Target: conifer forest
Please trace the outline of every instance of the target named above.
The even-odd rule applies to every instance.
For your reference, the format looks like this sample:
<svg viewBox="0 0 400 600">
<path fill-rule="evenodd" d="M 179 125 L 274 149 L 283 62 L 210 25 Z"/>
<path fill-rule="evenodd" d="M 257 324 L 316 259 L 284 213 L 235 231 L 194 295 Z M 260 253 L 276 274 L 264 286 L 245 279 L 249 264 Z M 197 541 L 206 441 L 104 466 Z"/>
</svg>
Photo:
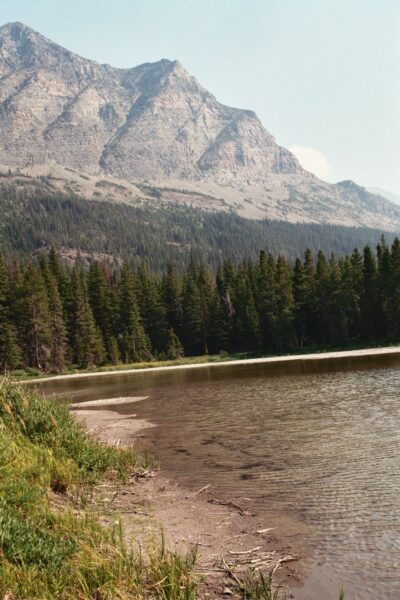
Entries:
<svg viewBox="0 0 400 600">
<path fill-rule="evenodd" d="M 249 259 L 237 265 L 226 259 L 213 271 L 192 255 L 185 268 L 170 262 L 162 273 L 149 271 L 145 266 L 133 266 L 128 263 L 118 266 L 94 260 L 87 266 L 65 264 L 53 248 L 33 262 L 23 258 L 0 258 L 0 369 L 4 371 L 28 367 L 58 374 L 69 367 L 90 368 L 100 365 L 169 359 L 208 354 L 245 352 L 270 354 L 318 348 L 347 347 L 353 345 L 397 341 L 400 335 L 400 241 L 396 238 L 390 246 L 382 239 L 374 250 L 367 246 L 339 259 L 333 254 L 328 257 L 321 251 L 315 256 L 309 248 L 302 257 L 291 262 L 281 255 L 276 257 L 261 250 L 257 261 Z"/>
</svg>

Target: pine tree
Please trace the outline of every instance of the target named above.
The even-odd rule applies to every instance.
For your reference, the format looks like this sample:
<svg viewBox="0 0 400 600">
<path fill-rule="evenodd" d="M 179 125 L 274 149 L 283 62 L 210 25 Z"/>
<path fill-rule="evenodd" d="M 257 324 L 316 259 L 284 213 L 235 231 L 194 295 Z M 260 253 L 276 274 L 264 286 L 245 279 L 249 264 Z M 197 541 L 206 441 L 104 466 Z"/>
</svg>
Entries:
<svg viewBox="0 0 400 600">
<path fill-rule="evenodd" d="M 257 350 L 260 344 L 259 319 L 254 300 L 251 284 L 244 267 L 241 267 L 237 275 L 235 287 L 236 305 L 234 324 L 234 332 L 235 348 L 240 351 L 246 351 Z"/>
<path fill-rule="evenodd" d="M 296 307 L 295 324 L 298 340 L 301 347 L 306 344 L 313 343 L 317 338 L 317 318 L 316 293 L 315 268 L 311 251 L 308 247 L 304 255 L 304 261 L 302 265 L 300 260 L 296 260 L 294 271 L 294 295 Z"/>
<path fill-rule="evenodd" d="M 390 331 L 391 295 L 392 268 L 391 259 L 391 254 L 383 235 L 377 246 L 377 261 L 378 265 L 377 288 L 377 297 L 378 305 L 377 310 L 379 315 L 379 319 L 377 323 L 377 328 L 376 335 L 381 339 L 387 339 L 390 335 Z"/>
<path fill-rule="evenodd" d="M 316 299 L 315 303 L 316 315 L 316 340 L 318 344 L 323 345 L 328 343 L 331 341 L 330 330 L 329 307 L 331 299 L 330 297 L 331 293 L 330 268 L 327 260 L 323 252 L 319 250 L 316 267 L 315 284 Z"/>
<path fill-rule="evenodd" d="M 201 302 L 201 310 L 202 332 L 203 338 L 204 354 L 208 354 L 208 343 L 211 311 L 211 307 L 213 296 L 213 284 L 210 272 L 206 268 L 204 264 L 201 264 L 199 268 L 198 279 L 197 279 Z"/>
<path fill-rule="evenodd" d="M 51 370 L 57 373 L 64 371 L 67 361 L 67 335 L 63 315 L 62 305 L 57 282 L 52 270 L 50 270 L 50 262 L 43 256 L 40 257 L 40 269 L 46 287 L 50 319 L 49 323 L 51 336 L 50 363 Z"/>
<path fill-rule="evenodd" d="M 18 293 L 17 308 L 20 345 L 25 357 L 25 361 L 27 365 L 41 370 L 48 370 L 51 365 L 51 323 L 47 292 L 44 280 L 42 274 L 34 265 L 30 264 L 24 271 Z"/>
<path fill-rule="evenodd" d="M 82 368 L 89 368 L 104 361 L 105 351 L 102 341 L 101 333 L 96 326 L 91 307 L 89 302 L 87 289 L 82 272 L 76 266 L 72 273 L 73 313 L 73 321 L 74 325 L 73 336 L 73 351 L 74 361 Z"/>
<path fill-rule="evenodd" d="M 378 292 L 377 271 L 376 260 L 369 246 L 364 247 L 363 268 L 363 287 L 360 301 L 361 323 L 361 336 L 364 341 L 370 341 L 375 339 L 376 334 L 378 327 L 378 318 L 377 308 Z"/>
<path fill-rule="evenodd" d="M 152 357 L 150 350 L 150 342 L 144 330 L 141 319 L 136 298 L 134 278 L 133 274 L 128 266 L 124 266 L 121 273 L 120 290 L 120 316 L 119 337 L 121 348 L 122 360 L 127 363 L 148 360 Z"/>
<path fill-rule="evenodd" d="M 391 272 L 390 295 L 391 299 L 390 308 L 390 338 L 395 341 L 399 341 L 400 337 L 400 240 L 396 237 L 392 245 L 390 258 L 391 262 Z"/>
<path fill-rule="evenodd" d="M 361 298 L 360 281 L 360 273 L 358 261 L 358 256 L 353 253 L 352 257 L 345 257 L 341 262 L 341 286 L 342 300 L 346 317 L 346 330 L 344 338 L 344 343 L 350 340 L 355 341 L 359 339 L 360 327 L 360 304 Z"/>
<path fill-rule="evenodd" d="M 168 337 L 166 354 L 168 359 L 173 360 L 182 358 L 184 356 L 184 352 L 183 347 L 178 337 L 175 333 L 173 329 L 171 328 L 168 333 Z"/>
<path fill-rule="evenodd" d="M 49 252 L 48 259 L 48 270 L 52 275 L 57 285 L 58 291 L 62 306 L 62 311 L 63 319 L 66 331 L 67 345 L 67 359 L 70 363 L 72 359 L 71 350 L 73 343 L 73 297 L 71 283 L 71 278 L 67 275 L 66 271 L 57 254 L 54 247 L 52 247 Z"/>
<path fill-rule="evenodd" d="M 53 276 L 50 274 L 47 281 L 48 301 L 50 316 L 51 345 L 50 354 L 50 361 L 51 369 L 56 372 L 61 372 L 65 369 L 67 362 L 67 334 L 63 316 L 62 305 L 57 284 Z"/>
<path fill-rule="evenodd" d="M 89 299 L 95 321 L 97 326 L 101 333 L 108 360 L 112 362 L 119 362 L 118 349 L 115 343 L 115 337 L 117 317 L 117 301 L 110 282 L 106 277 L 104 267 L 98 261 L 94 261 L 90 267 L 88 277 L 88 283 Z"/>
<path fill-rule="evenodd" d="M 332 342 L 335 344 L 346 344 L 349 340 L 349 328 L 350 316 L 358 310 L 358 298 L 355 296 L 353 286 L 353 276 L 351 263 L 349 258 L 341 259 L 339 263 L 333 254 L 330 262 L 331 276 L 331 288 L 332 288 L 330 305 L 331 317 L 331 326 Z"/>
<path fill-rule="evenodd" d="M 192 266 L 190 265 L 185 277 L 183 299 L 183 315 L 182 338 L 186 355 L 199 355 L 204 354 L 205 350 L 204 343 L 204 335 L 202 319 L 202 302 L 200 290 L 194 275 Z"/>
<path fill-rule="evenodd" d="M 160 288 L 155 278 L 151 277 L 147 270 L 143 267 L 139 269 L 138 278 L 138 295 L 141 315 L 145 330 L 150 339 L 153 352 L 157 353 L 161 353 L 165 352 L 167 343 L 168 331 L 166 312 L 162 302 Z"/>
<path fill-rule="evenodd" d="M 279 256 L 276 265 L 276 291 L 275 298 L 276 308 L 274 324 L 274 346 L 279 351 L 293 349 L 296 344 L 296 337 L 294 327 L 294 301 L 292 289 L 292 279 L 290 267 L 286 262 L 283 256 Z"/>
<path fill-rule="evenodd" d="M 230 319 L 226 304 L 216 289 L 215 289 L 212 297 L 210 309 L 208 344 L 209 351 L 213 354 L 229 351 L 231 346 L 230 341 L 231 334 L 230 329 Z"/>
<path fill-rule="evenodd" d="M 261 344 L 264 349 L 272 349 L 276 346 L 275 331 L 276 309 L 276 270 L 274 258 L 269 254 L 267 258 L 266 252 L 260 251 L 257 287 L 257 307 L 260 325 Z"/>
<path fill-rule="evenodd" d="M 0 366 L 1 372 L 15 368 L 20 363 L 20 352 L 16 340 L 16 332 L 11 321 L 9 306 L 9 299 L 10 293 L 7 269 L 2 257 L 0 255 Z"/>
<path fill-rule="evenodd" d="M 162 301 L 165 308 L 168 325 L 171 328 L 179 335 L 181 333 L 182 325 L 182 310 L 180 286 L 175 270 L 174 264 L 170 261 L 167 266 L 167 269 L 162 281 Z"/>
</svg>

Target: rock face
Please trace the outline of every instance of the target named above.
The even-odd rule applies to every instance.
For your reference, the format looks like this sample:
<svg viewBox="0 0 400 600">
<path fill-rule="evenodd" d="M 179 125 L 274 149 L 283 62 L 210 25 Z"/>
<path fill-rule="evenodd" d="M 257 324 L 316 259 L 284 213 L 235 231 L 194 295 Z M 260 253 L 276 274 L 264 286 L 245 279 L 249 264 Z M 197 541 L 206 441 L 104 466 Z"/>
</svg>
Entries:
<svg viewBox="0 0 400 600">
<path fill-rule="evenodd" d="M 194 179 L 210 178 L 215 181 L 241 180 L 263 181 L 269 173 L 303 173 L 302 169 L 293 155 L 277 145 L 274 139 L 263 127 L 254 113 L 222 105 L 175 61 L 164 60 L 124 70 L 86 60 L 62 48 L 19 22 L 0 27 L 0 163 L 23 167 L 30 159 L 39 164 L 54 161 L 65 166 L 96 173 L 102 170 L 122 178 L 147 179 L 183 178 Z"/>
<path fill-rule="evenodd" d="M 293 154 L 278 145 L 253 112 L 222 105 L 175 61 L 162 60 L 128 69 L 119 69 L 82 58 L 52 42 L 21 23 L 11 23 L 0 28 L 0 165 L 22 169 L 27 166 L 59 165 L 94 176 L 108 176 L 137 182 L 148 181 L 181 190 L 189 189 L 189 202 L 194 191 L 215 196 L 229 209 L 246 216 L 258 218 L 267 217 L 292 221 L 327 222 L 394 229 L 400 227 L 400 209 L 359 187 L 343 184 L 335 186 L 323 182 L 303 169 Z"/>
</svg>

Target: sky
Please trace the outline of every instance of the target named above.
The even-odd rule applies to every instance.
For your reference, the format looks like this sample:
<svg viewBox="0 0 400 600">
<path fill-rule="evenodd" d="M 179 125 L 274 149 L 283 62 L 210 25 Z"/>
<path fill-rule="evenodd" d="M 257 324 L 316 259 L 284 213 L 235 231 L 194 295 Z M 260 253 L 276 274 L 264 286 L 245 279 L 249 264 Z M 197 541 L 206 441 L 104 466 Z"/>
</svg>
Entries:
<svg viewBox="0 0 400 600">
<path fill-rule="evenodd" d="M 264 125 L 282 145 L 292 150 L 306 168 L 329 182 L 351 179 L 360 184 L 400 193 L 400 0 L 67 0 L 0 0 L 0 25 L 12 21 L 20 21 L 82 56 L 120 67 L 129 67 L 163 58 L 176 59 L 224 104 L 255 110 Z"/>
</svg>

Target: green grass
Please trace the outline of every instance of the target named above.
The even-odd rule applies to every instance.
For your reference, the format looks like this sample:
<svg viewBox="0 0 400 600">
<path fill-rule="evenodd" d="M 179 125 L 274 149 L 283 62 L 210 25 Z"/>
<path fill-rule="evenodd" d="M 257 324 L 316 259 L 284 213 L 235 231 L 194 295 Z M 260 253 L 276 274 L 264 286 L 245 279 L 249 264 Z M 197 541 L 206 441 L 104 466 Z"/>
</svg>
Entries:
<svg viewBox="0 0 400 600">
<path fill-rule="evenodd" d="M 281 356 L 294 356 L 302 354 L 325 353 L 339 351 L 346 351 L 378 348 L 385 347 L 396 347 L 400 344 L 388 343 L 372 343 L 368 344 L 356 344 L 345 346 L 333 346 L 329 347 L 311 346 L 304 348 L 295 350 L 291 352 L 268 354 L 261 352 L 251 352 L 229 353 L 224 352 L 214 355 L 206 355 L 191 357 L 185 357 L 173 360 L 157 360 L 145 362 L 110 364 L 96 367 L 89 369 L 82 369 L 71 367 L 65 370 L 64 375 L 68 375 L 88 373 L 117 372 L 123 370 L 148 369 L 159 367 L 178 366 L 214 363 L 223 363 L 235 360 L 242 360 L 256 358 L 265 358 Z M 26 381 L 44 378 L 50 378 L 55 375 L 52 373 L 46 373 L 37 369 L 31 368 L 24 368 L 12 372 L 11 375 L 14 380 L 19 381 Z"/>
<path fill-rule="evenodd" d="M 175 600 L 196 598 L 197 581 L 191 574 L 196 554 L 180 556 L 165 549 L 164 544 L 151 546 L 146 554 L 140 554 L 134 543 L 126 542 L 120 520 L 108 527 L 100 523 L 100 516 L 92 510 L 83 510 L 81 503 L 74 501 L 89 490 L 104 477 L 118 481 L 128 479 L 131 473 L 141 467 L 141 462 L 132 451 L 107 447 L 90 438 L 71 416 L 67 407 L 43 400 L 36 393 L 4 380 L 0 384 L 0 599 L 11 591 L 14 598 L 28 600 L 72 599 L 88 600 L 159 598 Z"/>
<path fill-rule="evenodd" d="M 148 465 L 131 450 L 108 447 L 91 438 L 71 415 L 66 405 L 49 402 L 27 388 L 4 379 L 0 383 L 0 598 L 12 598 L 16 600 L 134 600 L 148 599 L 173 600 L 194 600 L 202 597 L 200 580 L 192 573 L 196 560 L 196 549 L 184 555 L 168 551 L 162 538 L 160 543 L 151 542 L 141 551 L 132 540 L 125 539 L 123 524 L 119 518 L 107 527 L 89 501 L 95 485 L 105 478 L 110 482 L 127 481 L 134 472 Z M 237 592 L 243 600 L 283 600 L 286 596 L 284 590 L 274 587 L 270 578 L 251 572 L 243 581 L 234 576 Z"/>
<path fill-rule="evenodd" d="M 178 366 L 210 363 L 225 362 L 250 358 L 262 355 L 256 354 L 242 353 L 230 354 L 222 353 L 215 355 L 207 355 L 192 357 L 185 357 L 180 359 L 170 360 L 157 360 L 144 362 L 111 364 L 92 368 L 90 369 L 68 368 L 63 374 L 67 375 L 72 374 L 78 374 L 91 372 L 95 373 L 108 372 L 117 372 L 121 370 L 130 370 L 171 366 Z M 19 381 L 32 380 L 40 378 L 47 378 L 55 376 L 51 373 L 46 373 L 37 369 L 31 368 L 26 368 L 13 371 L 11 375 L 14 380 Z"/>
</svg>

